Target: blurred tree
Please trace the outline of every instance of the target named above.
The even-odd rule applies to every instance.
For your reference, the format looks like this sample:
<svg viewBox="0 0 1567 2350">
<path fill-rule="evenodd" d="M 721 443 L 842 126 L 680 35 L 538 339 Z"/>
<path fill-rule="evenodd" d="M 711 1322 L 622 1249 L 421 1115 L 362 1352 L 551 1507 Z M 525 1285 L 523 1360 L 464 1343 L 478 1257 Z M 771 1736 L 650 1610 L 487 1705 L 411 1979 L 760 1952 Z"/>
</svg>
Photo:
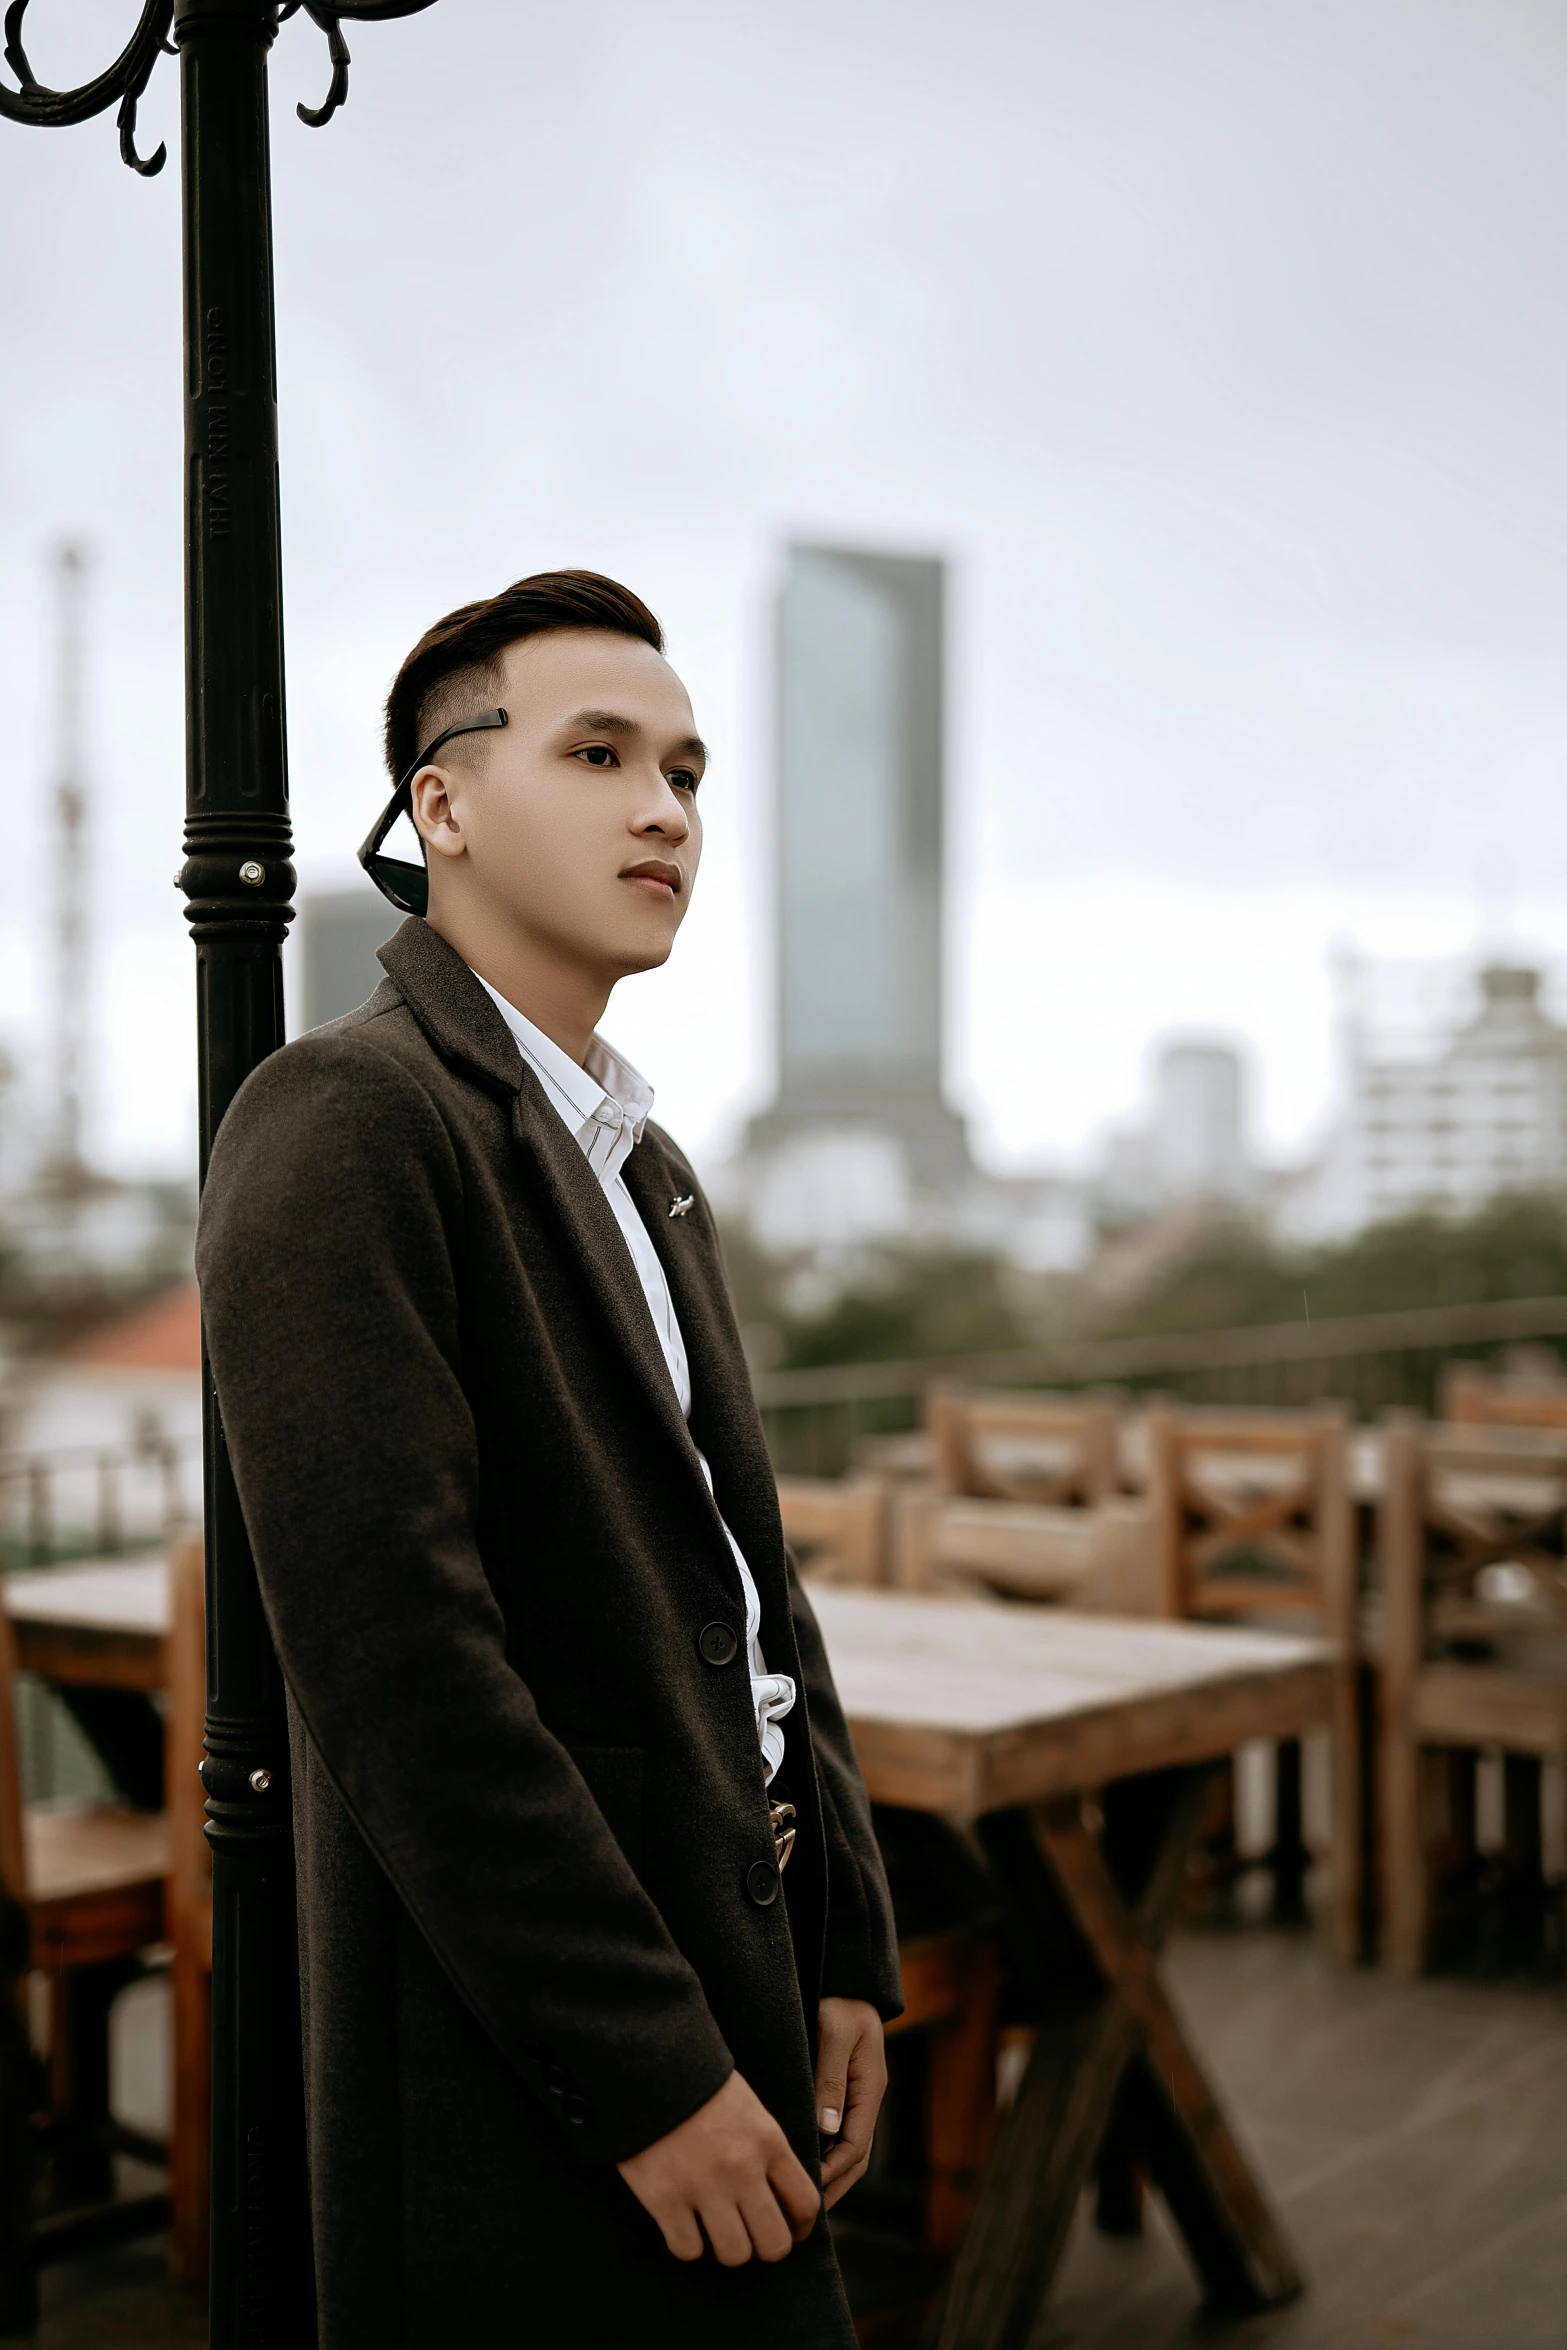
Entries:
<svg viewBox="0 0 1567 2350">
<path fill-rule="evenodd" d="M 1140 1333 L 1241 1326 L 1502 1299 L 1567 1294 L 1567 1196 L 1513 1195 L 1496 1200 L 1466 1219 L 1423 1214 L 1369 1228 L 1345 1242 L 1309 1251 L 1283 1251 L 1242 1230 L 1215 1236 L 1120 1314 L 1120 1327 Z"/>
<path fill-rule="evenodd" d="M 1023 1345 L 1028 1337 L 1007 1294 L 1005 1265 L 997 1256 L 975 1249 L 892 1247 L 875 1251 L 861 1271 L 815 1312 L 786 1311 L 779 1317 L 780 1367 L 800 1368 L 836 1363 L 972 1353 Z"/>
<path fill-rule="evenodd" d="M 754 1365 L 783 1368 L 980 1352 L 1025 1344 L 1030 1336 L 1009 1293 L 1010 1272 L 1002 1259 L 982 1250 L 935 1246 L 888 1246 L 860 1253 L 836 1279 L 812 1261 L 770 1259 L 742 1235 L 724 1233 L 725 1255 L 747 1349 Z"/>
</svg>

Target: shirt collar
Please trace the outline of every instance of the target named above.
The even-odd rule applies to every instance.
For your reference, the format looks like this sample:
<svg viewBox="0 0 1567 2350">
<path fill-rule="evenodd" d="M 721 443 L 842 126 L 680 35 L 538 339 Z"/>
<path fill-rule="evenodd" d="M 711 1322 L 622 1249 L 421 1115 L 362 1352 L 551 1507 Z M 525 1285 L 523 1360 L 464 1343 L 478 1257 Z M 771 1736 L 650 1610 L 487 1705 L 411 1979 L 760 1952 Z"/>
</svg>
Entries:
<svg viewBox="0 0 1567 2350">
<path fill-rule="evenodd" d="M 560 1114 L 603 1181 L 616 1172 L 633 1146 L 640 1142 L 654 1100 L 653 1089 L 636 1069 L 596 1034 L 590 1042 L 585 1066 L 577 1064 L 559 1046 L 506 999 L 491 983 L 475 973 L 505 1020 L 524 1059 L 539 1078 L 552 1107 Z"/>
</svg>

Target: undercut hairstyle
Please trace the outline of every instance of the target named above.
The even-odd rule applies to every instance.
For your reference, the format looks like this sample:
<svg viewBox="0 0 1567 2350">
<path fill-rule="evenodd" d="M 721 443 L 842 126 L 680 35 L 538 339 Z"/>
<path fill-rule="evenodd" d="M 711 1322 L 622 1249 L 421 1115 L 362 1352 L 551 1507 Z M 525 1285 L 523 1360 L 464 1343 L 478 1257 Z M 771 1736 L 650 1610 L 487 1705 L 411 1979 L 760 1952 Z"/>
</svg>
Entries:
<svg viewBox="0 0 1567 2350">
<path fill-rule="evenodd" d="M 461 606 L 431 627 L 404 660 L 385 702 L 385 760 L 394 782 L 400 781 L 426 745 L 448 726 L 499 703 L 503 689 L 501 658 L 509 645 L 551 631 L 587 629 L 633 637 L 663 654 L 664 636 L 657 618 L 631 590 L 608 578 L 582 569 L 530 575 L 488 599 Z M 482 735 L 459 738 L 452 754 L 471 753 L 470 745 L 490 740 Z"/>
</svg>

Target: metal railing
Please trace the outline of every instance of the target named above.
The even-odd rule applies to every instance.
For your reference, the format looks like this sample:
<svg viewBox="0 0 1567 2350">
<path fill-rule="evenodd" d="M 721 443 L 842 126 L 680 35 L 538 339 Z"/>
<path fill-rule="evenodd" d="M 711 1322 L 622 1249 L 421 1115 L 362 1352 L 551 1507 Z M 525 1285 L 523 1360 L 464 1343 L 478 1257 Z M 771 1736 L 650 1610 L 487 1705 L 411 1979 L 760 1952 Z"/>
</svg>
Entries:
<svg viewBox="0 0 1567 2350">
<path fill-rule="evenodd" d="M 201 1523 L 201 1440 L 195 1433 L 184 1439 L 157 1437 L 111 1447 L 78 1446 L 50 1451 L 0 1455 L 0 1568 L 40 1566 L 83 1557 L 112 1556 L 150 1548 Z"/>
<path fill-rule="evenodd" d="M 1037 1348 L 757 1373 L 754 1384 L 776 1466 L 791 1473 L 840 1474 L 860 1440 L 917 1426 L 923 1395 L 934 1384 L 1070 1389 L 1115 1385 L 1136 1393 L 1154 1390 L 1196 1402 L 1303 1405 L 1331 1398 L 1370 1416 L 1395 1404 L 1433 1409 L 1444 1364 L 1508 1343 L 1567 1337 L 1567 1296 L 1554 1296 L 1142 1337 L 1072 1339 Z"/>
</svg>

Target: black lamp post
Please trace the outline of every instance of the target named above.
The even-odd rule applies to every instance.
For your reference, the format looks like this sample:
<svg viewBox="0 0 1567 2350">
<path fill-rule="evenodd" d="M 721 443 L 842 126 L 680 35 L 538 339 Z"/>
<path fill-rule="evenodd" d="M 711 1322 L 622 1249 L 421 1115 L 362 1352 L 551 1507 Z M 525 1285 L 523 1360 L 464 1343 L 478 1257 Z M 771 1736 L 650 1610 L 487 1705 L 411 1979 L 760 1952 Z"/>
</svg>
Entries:
<svg viewBox="0 0 1567 2350">
<path fill-rule="evenodd" d="M 20 87 L 0 86 L 0 116 L 60 128 L 116 105 L 122 159 L 144 176 L 162 169 L 165 148 L 142 160 L 135 151 L 136 106 L 161 51 L 181 57 L 185 326 L 187 813 L 182 887 L 197 952 L 201 1176 L 219 1123 L 243 1078 L 284 1040 L 281 956 L 293 888 L 285 742 L 267 80 L 267 55 L 280 22 L 302 11 L 328 36 L 332 83 L 321 108 L 297 110 L 312 127 L 326 122 L 346 96 L 349 58 L 342 23 L 413 15 L 424 0 L 148 0 L 121 57 L 94 81 L 61 93 L 38 84 L 22 44 L 26 0 L 13 0 L 4 17 L 5 60 Z M 208 1673 L 205 1780 L 214 1873 L 214 2055 L 211 2324 L 212 2350 L 300 2350 L 315 2338 L 303 2137 L 299 2010 L 287 1753 L 282 1694 L 210 1382 L 204 1375 Z"/>
</svg>

